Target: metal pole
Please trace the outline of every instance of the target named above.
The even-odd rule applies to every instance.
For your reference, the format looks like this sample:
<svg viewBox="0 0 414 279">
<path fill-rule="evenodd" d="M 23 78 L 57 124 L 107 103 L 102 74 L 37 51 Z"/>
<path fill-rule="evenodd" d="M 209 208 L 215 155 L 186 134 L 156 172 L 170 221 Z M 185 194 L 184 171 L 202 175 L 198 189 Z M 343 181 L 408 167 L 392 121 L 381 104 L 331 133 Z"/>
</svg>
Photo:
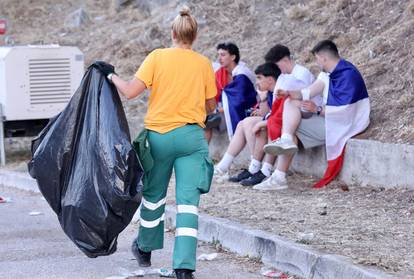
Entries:
<svg viewBox="0 0 414 279">
<path fill-rule="evenodd" d="M 4 127 L 3 122 L 4 118 L 3 117 L 2 104 L 0 104 L 0 162 L 1 166 L 5 166 L 6 161 L 5 154 L 4 136 Z"/>
</svg>

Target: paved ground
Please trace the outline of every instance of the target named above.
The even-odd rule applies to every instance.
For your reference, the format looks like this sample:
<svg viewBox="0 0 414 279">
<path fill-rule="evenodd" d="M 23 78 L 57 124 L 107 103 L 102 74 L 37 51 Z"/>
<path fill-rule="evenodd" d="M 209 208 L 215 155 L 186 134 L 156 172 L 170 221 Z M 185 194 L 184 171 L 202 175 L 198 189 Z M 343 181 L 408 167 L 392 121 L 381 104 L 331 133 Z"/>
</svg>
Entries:
<svg viewBox="0 0 414 279">
<path fill-rule="evenodd" d="M 66 236 L 61 229 L 56 216 L 39 194 L 30 193 L 0 186 L 0 196 L 11 197 L 13 202 L 0 204 L 0 278 L 49 278 L 106 278 L 112 276 L 120 276 L 139 269 L 129 250 L 130 242 L 134 237 L 137 225 L 131 225 L 120 235 L 117 253 L 110 256 L 90 259 L 83 255 Z M 196 274 L 196 279 L 231 278 L 263 278 L 260 274 L 261 264 L 257 262 L 225 252 L 220 252 L 216 260 L 198 262 L 198 270 Z M 167 232 L 164 250 L 154 253 L 153 260 L 153 267 L 170 267 L 172 250 L 173 234 Z M 209 253 L 218 252 L 211 246 L 201 242 L 197 253 Z M 32 211 L 39 211 L 43 215 L 33 216 L 28 214 Z M 156 278 L 159 276 L 146 276 L 146 278 Z"/>
</svg>

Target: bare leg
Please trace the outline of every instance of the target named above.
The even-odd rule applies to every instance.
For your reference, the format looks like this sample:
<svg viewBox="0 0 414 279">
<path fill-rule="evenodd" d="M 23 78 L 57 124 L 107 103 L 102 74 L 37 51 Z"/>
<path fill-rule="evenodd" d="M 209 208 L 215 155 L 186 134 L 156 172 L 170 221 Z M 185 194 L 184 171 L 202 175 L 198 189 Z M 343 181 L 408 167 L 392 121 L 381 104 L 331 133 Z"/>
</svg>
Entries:
<svg viewBox="0 0 414 279">
<path fill-rule="evenodd" d="M 267 142 L 267 131 L 265 130 L 261 130 L 260 132 L 255 135 L 255 142 L 253 154 L 253 158 L 261 162 L 265 154 L 264 153 L 263 148 L 264 146 Z"/>
<path fill-rule="evenodd" d="M 245 134 L 244 132 L 245 128 L 244 121 L 240 121 L 237 126 L 234 134 L 230 142 L 226 152 L 227 153 L 235 157 L 236 156 L 242 151 L 246 144 Z"/>
<path fill-rule="evenodd" d="M 300 123 L 301 119 L 300 105 L 300 101 L 296 100 L 287 99 L 284 104 L 283 111 L 283 121 L 282 134 L 286 133 L 287 134 L 294 136 Z"/>
<path fill-rule="evenodd" d="M 276 156 L 271 155 L 267 153 L 266 153 L 263 160 L 264 163 L 268 163 L 272 165 L 274 165 L 274 164 L 276 160 Z"/>
<path fill-rule="evenodd" d="M 262 120 L 262 117 L 258 116 L 250 116 L 252 117 L 248 117 L 243 120 L 242 120 L 244 128 L 244 133 L 245 139 L 246 139 L 250 154 L 253 154 L 255 149 L 255 145 L 256 135 L 252 132 L 253 128 L 256 124 Z"/>
<path fill-rule="evenodd" d="M 274 164 L 276 160 L 277 156 L 272 155 L 268 153 L 265 153 L 265 155 L 263 161 L 264 163 L 268 163 L 272 165 L 274 165 Z M 267 143 L 273 142 L 272 141 L 269 135 L 268 136 Z"/>
</svg>

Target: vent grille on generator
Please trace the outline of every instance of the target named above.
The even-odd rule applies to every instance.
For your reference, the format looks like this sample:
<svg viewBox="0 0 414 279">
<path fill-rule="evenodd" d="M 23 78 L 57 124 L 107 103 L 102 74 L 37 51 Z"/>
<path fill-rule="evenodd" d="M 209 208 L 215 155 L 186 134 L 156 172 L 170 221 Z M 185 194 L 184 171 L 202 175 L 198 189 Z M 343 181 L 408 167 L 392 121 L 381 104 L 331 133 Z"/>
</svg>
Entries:
<svg viewBox="0 0 414 279">
<path fill-rule="evenodd" d="M 29 59 L 29 73 L 30 95 L 30 104 L 34 106 L 52 104 L 68 103 L 71 97 L 71 77 L 70 58 L 57 58 L 55 59 Z"/>
</svg>

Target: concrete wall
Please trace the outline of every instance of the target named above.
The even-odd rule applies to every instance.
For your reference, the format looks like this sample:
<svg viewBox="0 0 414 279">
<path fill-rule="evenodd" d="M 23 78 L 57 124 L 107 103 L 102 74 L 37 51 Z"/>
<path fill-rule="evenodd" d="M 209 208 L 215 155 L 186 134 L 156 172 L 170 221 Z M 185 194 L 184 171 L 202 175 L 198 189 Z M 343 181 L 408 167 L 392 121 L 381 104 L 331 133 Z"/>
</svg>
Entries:
<svg viewBox="0 0 414 279">
<path fill-rule="evenodd" d="M 352 139 L 347 144 L 345 155 L 344 165 L 338 179 L 348 184 L 359 184 L 363 186 L 368 185 L 388 188 L 393 187 L 405 187 L 414 189 L 414 145 L 381 143 L 380 141 Z M 296 171 L 302 173 L 322 177 L 327 166 L 324 146 L 304 151 L 303 149 L 296 155 L 291 168 Z M 224 152 L 228 144 L 228 140 L 224 134 L 215 134 L 210 145 L 210 153 L 214 159 L 219 160 Z M 248 165 L 250 155 L 246 147 L 235 161 L 235 165 L 239 167 Z"/>
</svg>

